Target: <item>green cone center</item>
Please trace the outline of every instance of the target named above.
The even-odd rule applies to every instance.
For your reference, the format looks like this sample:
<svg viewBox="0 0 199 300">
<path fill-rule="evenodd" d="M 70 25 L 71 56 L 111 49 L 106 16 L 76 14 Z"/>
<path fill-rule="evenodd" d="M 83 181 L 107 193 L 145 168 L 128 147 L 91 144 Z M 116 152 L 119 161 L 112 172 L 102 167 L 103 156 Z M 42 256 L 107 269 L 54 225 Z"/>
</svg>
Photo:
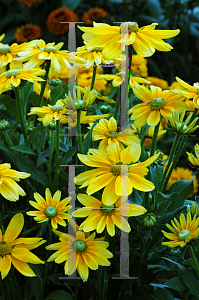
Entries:
<svg viewBox="0 0 199 300">
<path fill-rule="evenodd" d="M 110 167 L 110 172 L 112 172 L 115 176 L 124 175 L 128 173 L 128 165 L 124 162 L 120 160 L 112 164 L 111 169 Z"/>
<path fill-rule="evenodd" d="M 107 138 L 114 138 L 118 136 L 117 132 L 109 130 L 109 131 L 106 132 L 105 135 Z"/>
<path fill-rule="evenodd" d="M 64 109 L 65 108 L 61 105 L 55 105 L 53 106 L 49 109 L 59 111 Z"/>
<path fill-rule="evenodd" d="M 56 216 L 57 216 L 57 212 L 58 212 L 56 208 L 53 206 L 49 206 L 45 209 L 45 213 L 48 218 L 52 218 Z"/>
<path fill-rule="evenodd" d="M 133 32 L 135 33 L 139 31 L 139 27 L 137 23 L 138 22 L 124 22 L 124 23 L 120 25 L 120 28 L 123 24 L 123 26 L 127 25 L 128 27 L 128 32 L 129 34 Z"/>
<path fill-rule="evenodd" d="M 75 246 L 77 252 L 81 252 L 80 253 L 85 251 L 87 248 L 87 246 L 85 242 L 81 240 L 78 240 L 74 242 L 74 246 Z"/>
<path fill-rule="evenodd" d="M 158 110 L 165 106 L 166 102 L 164 98 L 154 98 L 156 99 L 152 100 L 151 105 L 151 109 L 154 110 Z"/>
<path fill-rule="evenodd" d="M 15 69 L 8 71 L 6 75 L 7 78 L 9 78 L 9 77 L 21 74 L 21 72 L 19 70 Z"/>
<path fill-rule="evenodd" d="M 0 255 L 2 256 L 7 255 L 11 253 L 12 247 L 9 243 L 5 242 L 0 242 Z"/>
<path fill-rule="evenodd" d="M 44 47 L 39 49 L 45 51 L 43 52 L 52 53 L 50 52 L 57 54 L 58 52 L 58 50 L 52 46 L 47 46 L 49 47 Z"/>
<path fill-rule="evenodd" d="M 191 231 L 187 230 L 182 230 L 178 235 L 178 239 L 181 241 L 186 241 L 184 240 L 188 241 L 193 238 L 193 235 Z"/>
<path fill-rule="evenodd" d="M 108 215 L 113 214 L 114 210 L 115 212 L 115 205 L 114 204 L 112 205 L 108 205 L 110 206 L 104 205 L 102 205 L 100 209 L 103 215 L 104 214 Z"/>
<path fill-rule="evenodd" d="M 4 45 L 0 47 L 0 54 L 5 54 L 10 53 L 10 46 L 6 45 Z"/>
</svg>

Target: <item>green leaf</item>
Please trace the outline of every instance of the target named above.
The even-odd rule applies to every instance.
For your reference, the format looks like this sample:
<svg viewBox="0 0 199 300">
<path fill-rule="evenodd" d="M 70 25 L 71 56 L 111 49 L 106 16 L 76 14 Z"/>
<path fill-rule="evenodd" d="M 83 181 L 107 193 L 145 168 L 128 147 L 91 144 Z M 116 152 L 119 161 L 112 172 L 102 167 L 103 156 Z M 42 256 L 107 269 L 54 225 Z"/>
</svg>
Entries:
<svg viewBox="0 0 199 300">
<path fill-rule="evenodd" d="M 18 115 L 17 103 L 16 100 L 6 95 L 1 95 L 0 98 L 0 102 L 4 104 L 7 110 L 11 112 L 17 119 L 19 118 Z"/>
<path fill-rule="evenodd" d="M 30 178 L 37 181 L 38 182 L 43 184 L 44 186 L 49 187 L 50 187 L 50 184 L 47 178 L 44 174 L 44 173 L 37 170 L 34 165 L 32 161 L 26 157 L 24 160 L 24 157 L 17 155 L 16 158 L 17 165 L 20 171 L 26 172 L 31 174 Z"/>
<path fill-rule="evenodd" d="M 186 266 L 186 265 L 191 266 L 194 268 L 195 268 L 195 265 L 193 260 L 192 259 L 191 257 L 190 259 L 188 259 L 182 262 L 182 264 Z M 196 259 L 198 264 L 199 264 L 199 260 L 197 259 Z"/>
<path fill-rule="evenodd" d="M 93 148 L 92 144 L 91 146 L 92 139 L 92 135 L 94 127 L 97 125 L 97 122 L 96 122 L 89 131 L 85 138 L 84 137 L 83 146 L 83 154 L 87 154 L 89 148 Z"/>
<path fill-rule="evenodd" d="M 82 1 L 80 0 L 62 0 L 62 7 L 67 7 L 71 9 L 72 10 L 76 9 L 80 3 Z"/>
<path fill-rule="evenodd" d="M 0 149 L 11 154 L 11 150 L 10 152 L 9 148 L 7 148 L 4 144 L 0 143 Z"/>
<path fill-rule="evenodd" d="M 72 300 L 72 296 L 68 293 L 62 290 L 57 290 L 53 292 L 44 299 L 46 300 Z"/>
<path fill-rule="evenodd" d="M 181 278 L 180 277 L 176 277 L 174 278 L 173 278 L 169 280 L 166 281 L 166 285 L 170 288 L 176 291 L 182 292 L 183 291 L 186 289 L 183 283 Z"/>
<path fill-rule="evenodd" d="M 35 300 L 39 300 L 39 298 L 41 287 L 41 283 L 38 277 L 32 277 L 30 281 L 31 291 L 33 295 Z"/>
<path fill-rule="evenodd" d="M 37 150 L 42 151 L 43 149 L 47 138 L 46 135 L 46 131 L 44 131 L 37 136 L 36 145 L 35 144 Z"/>
<path fill-rule="evenodd" d="M 55 105 L 56 102 L 60 99 L 62 92 L 62 88 L 60 85 L 55 87 L 51 90 L 51 105 Z"/>
<path fill-rule="evenodd" d="M 142 205 L 143 201 L 142 197 L 141 197 L 137 191 L 133 190 L 132 194 L 129 196 L 129 203 L 140 205 Z"/>
<path fill-rule="evenodd" d="M 158 184 L 158 178 L 156 173 L 154 169 L 154 167 L 153 169 L 150 165 L 149 167 L 149 181 L 150 181 L 154 184 L 155 188 L 152 193 L 157 190 Z"/>
<path fill-rule="evenodd" d="M 36 155 L 30 147 L 25 144 L 22 144 L 15 146 L 9 148 L 23 153 L 25 153 L 35 155 Z"/>
<path fill-rule="evenodd" d="M 36 237 L 42 237 L 45 232 L 46 232 L 49 222 L 50 221 L 47 221 L 43 223 L 42 224 L 37 234 L 36 233 Z"/>
<path fill-rule="evenodd" d="M 174 297 L 170 294 L 168 290 L 164 289 L 158 287 L 157 289 L 156 296 L 156 300 L 174 300 Z"/>
<path fill-rule="evenodd" d="M 38 127 L 33 130 L 28 136 L 26 143 L 28 145 L 32 142 L 34 138 L 37 133 L 46 129 L 46 127 L 44 126 L 40 127 Z"/>
<path fill-rule="evenodd" d="M 43 277 L 44 265 L 40 265 L 28 263 L 30 267 L 36 275 L 37 275 L 41 282 L 43 281 Z"/>
<path fill-rule="evenodd" d="M 75 146 L 71 148 L 65 153 L 65 157 L 64 164 L 67 164 L 70 160 L 76 153 L 78 149 L 78 146 Z"/>
</svg>

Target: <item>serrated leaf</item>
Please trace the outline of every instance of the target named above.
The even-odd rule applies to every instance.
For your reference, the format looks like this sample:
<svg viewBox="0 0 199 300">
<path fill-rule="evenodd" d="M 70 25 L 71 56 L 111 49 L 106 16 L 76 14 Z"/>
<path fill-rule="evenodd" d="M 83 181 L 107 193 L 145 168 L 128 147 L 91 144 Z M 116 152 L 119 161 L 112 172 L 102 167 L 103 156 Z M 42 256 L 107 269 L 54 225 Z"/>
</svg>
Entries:
<svg viewBox="0 0 199 300">
<path fill-rule="evenodd" d="M 22 144 L 15 146 L 9 148 L 23 153 L 29 154 L 36 155 L 30 147 L 25 144 Z"/>
</svg>

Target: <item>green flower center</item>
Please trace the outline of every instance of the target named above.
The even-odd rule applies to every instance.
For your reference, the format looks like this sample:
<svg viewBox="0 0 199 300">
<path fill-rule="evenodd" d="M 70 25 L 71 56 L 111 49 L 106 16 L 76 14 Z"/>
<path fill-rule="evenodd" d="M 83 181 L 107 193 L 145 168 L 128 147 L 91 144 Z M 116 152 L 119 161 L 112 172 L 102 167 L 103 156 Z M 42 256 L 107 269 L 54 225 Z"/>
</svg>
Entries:
<svg viewBox="0 0 199 300">
<path fill-rule="evenodd" d="M 6 242 L 0 242 L 0 255 L 2 256 L 10 254 L 13 247 L 8 243 Z"/>
<path fill-rule="evenodd" d="M 3 55 L 3 54 L 10 53 L 10 46 L 6 45 L 2 45 L 4 46 L 0 47 L 0 54 Z"/>
<path fill-rule="evenodd" d="M 109 130 L 111 131 L 104 132 L 106 133 L 104 135 L 108 138 L 114 138 L 118 136 L 117 132 L 113 131 Z"/>
<path fill-rule="evenodd" d="M 112 215 L 114 213 L 115 209 L 115 205 L 113 204 L 114 205 L 105 206 L 107 205 L 102 205 L 100 209 L 102 214 L 108 215 Z"/>
<path fill-rule="evenodd" d="M 135 33 L 139 31 L 139 27 L 137 23 L 138 22 L 124 22 L 124 23 L 120 25 L 120 28 L 123 24 L 123 26 L 127 25 L 128 27 L 128 32 L 129 34 L 133 32 L 135 32 Z M 121 33 L 121 28 L 120 31 Z"/>
<path fill-rule="evenodd" d="M 122 175 L 121 174 L 121 172 L 123 176 L 124 175 L 128 173 L 128 167 L 126 163 L 120 160 L 112 164 L 111 169 L 110 167 L 110 172 L 111 172 L 116 176 Z M 121 170 L 121 165 L 122 167 L 122 173 Z"/>
<path fill-rule="evenodd" d="M 92 48 L 91 52 L 97 51 L 98 52 L 102 52 L 103 51 L 103 47 L 97 47 L 93 49 Z"/>
<path fill-rule="evenodd" d="M 74 248 L 76 248 L 77 253 L 81 253 L 85 251 L 87 248 L 87 246 L 85 242 L 81 240 L 76 240 L 78 241 L 75 241 L 73 245 L 74 245 Z"/>
<path fill-rule="evenodd" d="M 153 101 L 152 99 L 151 106 L 152 111 L 161 109 L 161 108 L 165 106 L 166 102 L 164 98 L 155 98 Z"/>
<path fill-rule="evenodd" d="M 55 48 L 53 46 L 49 46 L 47 47 L 43 47 L 38 50 L 40 50 L 48 53 L 52 53 L 50 52 L 57 54 L 59 51 Z"/>
<path fill-rule="evenodd" d="M 182 230 L 178 235 L 178 239 L 181 241 L 187 241 L 187 242 L 194 237 L 193 236 L 193 235 L 191 231 L 187 230 Z"/>
<path fill-rule="evenodd" d="M 48 218 L 52 218 L 57 216 L 57 214 L 58 210 L 53 206 L 49 206 L 45 209 L 45 213 Z"/>
<path fill-rule="evenodd" d="M 61 105 L 55 105 L 53 106 L 49 109 L 59 111 L 64 109 L 65 108 Z"/>
<path fill-rule="evenodd" d="M 18 70 L 14 69 L 9 71 L 8 71 L 6 75 L 7 78 L 9 78 L 13 76 L 21 74 L 22 73 Z"/>
</svg>

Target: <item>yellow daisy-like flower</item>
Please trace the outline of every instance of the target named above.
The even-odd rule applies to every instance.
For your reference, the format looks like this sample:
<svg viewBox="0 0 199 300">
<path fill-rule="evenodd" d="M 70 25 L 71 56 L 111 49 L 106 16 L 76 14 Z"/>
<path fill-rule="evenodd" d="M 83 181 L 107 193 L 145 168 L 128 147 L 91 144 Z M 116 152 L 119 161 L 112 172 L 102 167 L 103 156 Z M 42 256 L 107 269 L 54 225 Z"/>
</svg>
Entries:
<svg viewBox="0 0 199 300">
<path fill-rule="evenodd" d="M 129 217 L 134 216 L 138 216 L 144 214 L 147 210 L 143 206 L 127 203 L 122 203 L 127 200 L 119 198 L 114 205 L 107 206 L 103 204 L 103 197 L 101 201 L 91 196 L 83 194 L 79 194 L 77 197 L 78 201 L 86 207 L 77 209 L 73 214 L 77 217 L 87 217 L 87 219 L 81 224 L 79 229 L 88 232 L 95 230 L 99 233 L 103 232 L 106 225 L 109 236 L 115 236 L 115 226 L 116 226 L 126 232 L 130 232 L 131 229 L 129 224 L 123 216 L 127 216 Z"/>
<path fill-rule="evenodd" d="M 109 98 L 106 96 L 101 95 L 101 93 L 96 90 L 95 94 L 97 95 L 96 99 L 107 102 L 108 103 L 115 103 L 115 101 L 114 100 Z M 87 92 L 86 91 L 86 88 L 82 87 L 80 87 L 80 91 L 83 93 Z"/>
<path fill-rule="evenodd" d="M 169 90 L 162 91 L 162 89 L 158 87 L 154 86 L 150 86 L 150 90 L 143 86 L 137 85 L 133 86 L 133 91 L 135 94 L 143 103 L 136 105 L 129 110 L 129 113 L 134 113 L 131 117 L 132 120 L 135 120 L 134 125 L 137 127 L 143 127 L 146 123 L 150 126 L 156 126 L 160 121 L 162 117 L 168 118 L 174 110 L 179 109 L 180 112 L 187 108 L 187 105 L 183 102 L 184 96 L 173 92 Z"/>
<path fill-rule="evenodd" d="M 150 85 L 157 86 L 161 88 L 162 90 L 166 90 L 167 89 L 168 91 L 169 87 L 168 82 L 165 80 L 155 77 L 148 76 L 147 78 L 146 76 L 146 80 L 150 81 Z"/>
<path fill-rule="evenodd" d="M 68 234 L 53 230 L 54 233 L 59 236 L 60 242 L 50 245 L 45 248 L 48 250 L 59 250 L 52 254 L 48 260 L 48 262 L 54 261 L 59 264 L 65 261 L 64 270 L 65 274 L 71 275 L 77 270 L 79 274 L 84 282 L 88 280 L 89 272 L 89 268 L 93 270 L 97 270 L 99 265 L 102 266 L 110 266 L 108 259 L 113 257 L 112 253 L 106 249 L 109 245 L 109 243 L 95 238 L 96 232 L 88 236 L 87 234 L 79 230 L 76 231 L 76 237 Z"/>
<path fill-rule="evenodd" d="M 191 99 L 193 98 L 193 101 L 195 108 L 199 109 L 199 84 L 198 82 L 193 84 L 193 86 L 192 86 L 185 82 L 181 79 L 177 77 L 176 78 L 177 82 L 181 85 L 179 86 L 177 86 L 174 91 L 175 92 L 179 92 L 183 94 L 186 98 Z"/>
<path fill-rule="evenodd" d="M 44 264 L 45 262 L 41 260 L 34 254 L 29 251 L 30 250 L 36 248 L 42 244 L 46 242 L 43 238 L 17 238 L 21 232 L 23 228 L 24 224 L 24 218 L 22 214 L 18 212 L 11 220 L 3 236 L 0 228 L 0 269 L 2 280 L 7 276 L 9 272 L 11 267 L 11 262 L 14 266 L 22 275 L 30 277 L 37 276 L 32 270 L 27 263 L 38 264 Z"/>
<path fill-rule="evenodd" d="M 168 183 L 167 188 L 168 190 L 172 185 L 172 184 L 180 180 L 184 180 L 189 181 L 195 177 L 192 171 L 186 168 L 176 167 L 178 168 L 174 169 L 172 173 Z M 192 194 L 191 194 L 186 198 L 190 198 L 195 194 L 197 194 L 199 185 L 198 182 L 197 178 L 195 178 L 193 182 L 194 186 L 194 190 Z"/>
<path fill-rule="evenodd" d="M 88 186 L 87 190 L 88 196 L 104 188 L 103 193 L 104 205 L 112 205 L 117 201 L 119 197 L 130 195 L 134 187 L 137 190 L 146 192 L 151 191 L 155 188 L 153 184 L 144 178 L 148 171 L 147 167 L 155 161 L 159 155 L 159 154 L 153 156 L 141 163 L 136 163 L 141 155 L 141 148 L 139 143 L 134 143 L 122 151 L 117 144 L 110 144 L 107 148 L 107 154 L 105 151 L 93 149 L 90 148 L 87 155 L 78 154 L 79 159 L 86 165 L 98 168 L 96 169 L 84 172 L 76 177 L 76 184 L 81 185 L 80 188 Z"/>
<path fill-rule="evenodd" d="M 41 90 L 41 83 L 37 82 L 34 82 L 33 92 L 34 91 L 39 97 Z M 50 99 L 50 89 L 49 84 L 46 84 L 45 90 L 44 93 L 44 98 L 48 99 L 49 97 Z"/>
<path fill-rule="evenodd" d="M 0 194 L 6 199 L 10 201 L 15 201 L 19 200 L 19 194 L 20 196 L 24 196 L 26 195 L 25 191 L 14 181 L 20 181 L 20 179 L 24 179 L 30 176 L 31 176 L 31 174 L 23 172 L 19 172 L 12 169 L 11 170 L 11 165 L 8 163 L 3 163 L 5 164 L 0 164 L 0 179 L 1 177 L 0 184 Z"/>
<path fill-rule="evenodd" d="M 45 70 L 39 69 L 12 69 L 8 71 L 1 74 L 0 77 L 0 94 L 2 94 L 4 92 L 12 89 L 12 86 L 17 87 L 21 84 L 21 80 L 23 80 L 34 83 L 36 81 L 43 81 L 43 79 L 39 77 L 37 77 L 45 74 Z"/>
<path fill-rule="evenodd" d="M 138 137 L 134 134 L 136 130 L 134 130 L 130 127 L 123 131 L 118 133 L 117 130 L 117 123 L 116 121 L 112 116 L 109 120 L 103 119 L 100 120 L 98 124 L 94 127 L 92 136 L 93 140 L 94 141 L 98 140 L 102 140 L 99 145 L 98 149 L 101 150 L 106 151 L 107 148 L 109 144 L 116 143 L 122 149 L 124 149 L 123 143 L 125 145 L 130 145 L 134 143 L 136 143 L 140 144 L 140 141 Z"/>
<path fill-rule="evenodd" d="M 133 73 L 134 74 L 138 76 L 139 77 L 147 77 L 148 75 L 147 61 L 144 57 L 137 55 L 132 55 L 132 64 L 131 69 Z"/>
<path fill-rule="evenodd" d="M 108 60 L 104 57 L 102 53 L 103 49 L 103 47 L 97 47 L 92 49 L 88 51 L 87 46 L 85 45 L 81 47 L 78 47 L 76 53 L 77 56 L 82 58 L 86 60 L 86 62 L 85 67 L 88 68 L 94 65 L 107 64 L 112 64 L 113 62 L 113 60 Z"/>
<path fill-rule="evenodd" d="M 85 62 L 83 59 L 77 57 L 76 56 L 74 60 L 74 55 L 70 54 L 69 54 L 67 50 L 60 50 L 64 44 L 65 43 L 61 42 L 56 45 L 55 46 L 55 42 L 46 44 L 42 39 L 38 40 L 34 40 L 34 46 L 32 46 L 32 48 L 19 52 L 18 54 L 20 57 L 16 60 L 29 61 L 24 64 L 25 69 L 29 68 L 38 67 L 44 63 L 47 60 L 51 62 L 50 68 L 49 75 L 50 76 L 54 75 L 54 73 L 60 73 L 60 72 L 63 67 L 72 68 L 70 64 L 69 63 L 69 58 L 72 63 L 74 63 L 81 64 Z"/>
<path fill-rule="evenodd" d="M 27 114 L 30 115 L 36 114 L 39 116 L 38 120 L 44 123 L 42 124 L 45 126 L 46 126 L 50 124 L 50 122 L 58 120 L 60 120 L 62 116 L 63 115 L 68 113 L 68 109 L 65 108 L 63 100 L 58 100 L 54 106 L 51 105 L 39 107 L 32 107 L 30 113 Z"/>
<path fill-rule="evenodd" d="M 188 158 L 191 164 L 193 164 L 195 166 L 199 166 L 199 144 L 196 144 L 194 147 L 196 157 L 192 154 L 188 152 L 185 153 L 188 155 Z"/>
<path fill-rule="evenodd" d="M 196 215 L 195 214 L 193 220 L 191 219 L 191 215 L 189 211 L 187 214 L 187 221 L 183 213 L 181 213 L 180 218 L 180 224 L 175 217 L 173 222 L 171 219 L 171 222 L 172 226 L 168 224 L 166 224 L 167 228 L 171 230 L 174 233 L 168 233 L 162 230 L 162 232 L 166 238 L 170 239 L 172 241 L 164 242 L 161 244 L 172 248 L 180 246 L 181 248 L 185 247 L 188 242 L 192 239 L 194 239 L 198 238 L 199 232 L 199 226 L 198 228 L 199 222 L 199 218 L 196 219 Z"/>
<path fill-rule="evenodd" d="M 97 78 L 97 80 L 101 79 L 105 79 L 109 81 L 113 80 L 112 81 L 113 88 L 121 85 L 125 80 L 125 73 L 126 72 L 122 71 L 119 73 L 115 74 L 99 75 Z M 132 89 L 135 83 L 139 84 L 137 83 L 150 84 L 150 81 L 147 81 L 146 79 L 139 77 L 130 77 L 130 81 L 129 84 Z"/>
<path fill-rule="evenodd" d="M 88 72 L 90 73 L 82 73 L 82 74 L 78 76 L 77 80 L 78 82 L 78 86 L 85 88 L 86 87 L 90 87 L 91 85 L 93 74 L 93 72 Z M 95 80 L 94 87 L 95 90 L 99 92 L 105 91 L 106 90 L 107 82 L 105 79 L 100 79 L 102 80 Z"/>
<path fill-rule="evenodd" d="M 57 224 L 59 224 L 62 226 L 66 226 L 66 222 L 63 220 L 65 219 L 69 220 L 69 215 L 68 211 L 72 207 L 68 205 L 70 200 L 70 197 L 65 198 L 61 201 L 60 202 L 61 196 L 61 191 L 57 190 L 53 197 L 52 196 L 49 189 L 48 188 L 45 190 L 45 194 L 46 200 L 38 193 L 34 193 L 34 197 L 36 201 L 29 201 L 30 205 L 40 211 L 29 211 L 28 210 L 27 215 L 31 216 L 35 216 L 33 219 L 39 223 L 42 223 L 50 220 L 51 224 L 54 229 L 57 229 Z"/>
<path fill-rule="evenodd" d="M 167 39 L 175 36 L 179 34 L 180 30 L 154 30 L 158 23 L 153 23 L 149 25 L 139 28 L 137 22 L 125 22 L 120 26 L 112 26 L 102 23 L 97 23 L 93 22 L 94 28 L 86 27 L 78 27 L 84 32 L 83 37 L 87 44 L 88 50 L 94 47 L 105 47 L 103 51 L 105 56 L 110 59 L 120 57 L 121 53 L 125 48 L 125 45 L 132 45 L 137 54 L 141 56 L 146 57 L 152 56 L 156 49 L 160 51 L 169 51 L 174 48 L 167 43 L 166 43 L 161 39 Z M 128 28 L 128 33 L 123 35 L 121 26 L 125 26 L 123 28 Z"/>
</svg>

